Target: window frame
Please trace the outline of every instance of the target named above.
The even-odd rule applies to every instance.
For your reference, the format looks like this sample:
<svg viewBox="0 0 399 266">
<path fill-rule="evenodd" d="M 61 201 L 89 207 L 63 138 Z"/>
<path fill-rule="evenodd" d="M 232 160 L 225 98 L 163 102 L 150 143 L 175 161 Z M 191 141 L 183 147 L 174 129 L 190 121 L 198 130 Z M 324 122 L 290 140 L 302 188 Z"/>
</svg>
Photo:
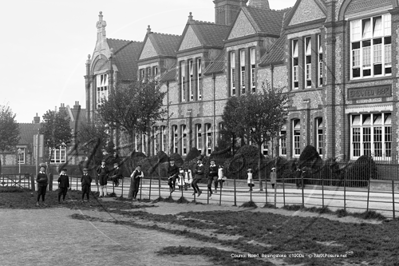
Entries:
<svg viewBox="0 0 399 266">
<path fill-rule="evenodd" d="M 393 133 L 392 128 L 392 112 L 383 112 L 379 113 L 375 112 L 368 113 L 352 114 L 349 116 L 350 122 L 350 159 L 355 160 L 364 155 L 369 155 L 379 160 L 392 160 L 392 154 Z M 376 153 L 376 144 L 380 142 L 381 148 L 381 154 Z M 380 141 L 377 141 L 376 129 L 380 129 Z"/>
<path fill-rule="evenodd" d="M 349 22 L 350 35 L 349 39 L 350 45 L 350 79 L 354 80 L 392 76 L 392 21 L 391 14 L 387 13 L 377 14 L 366 17 L 354 19 Z M 380 17 L 381 19 L 379 24 L 377 22 Z M 376 29 L 378 24 L 380 29 Z"/>
</svg>

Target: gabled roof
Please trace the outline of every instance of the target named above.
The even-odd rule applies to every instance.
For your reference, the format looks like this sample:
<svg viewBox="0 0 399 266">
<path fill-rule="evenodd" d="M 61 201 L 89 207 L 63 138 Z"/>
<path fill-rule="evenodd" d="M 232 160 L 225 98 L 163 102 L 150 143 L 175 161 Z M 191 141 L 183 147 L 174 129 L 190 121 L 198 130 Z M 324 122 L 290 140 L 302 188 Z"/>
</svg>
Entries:
<svg viewBox="0 0 399 266">
<path fill-rule="evenodd" d="M 38 134 L 38 130 L 40 129 L 41 124 L 39 123 L 19 123 L 20 139 L 18 144 L 21 145 L 29 145 L 33 144 L 33 136 L 37 134 Z"/>
<path fill-rule="evenodd" d="M 178 49 L 181 45 L 188 28 L 191 27 L 201 43 L 202 47 L 211 47 L 224 48 L 224 41 L 227 37 L 231 27 L 226 25 L 211 23 L 213 22 L 207 22 L 189 19 L 187 23 L 180 42 L 179 41 Z"/>
<path fill-rule="evenodd" d="M 295 4 L 292 8 L 290 8 L 291 10 L 287 13 L 286 18 L 284 22 L 284 27 L 288 27 L 291 21 L 291 20 L 295 14 L 296 10 L 297 10 L 299 5 L 301 2 L 301 0 L 297 0 Z M 324 14 L 328 13 L 327 12 L 326 4 L 325 0 L 314 0 L 314 1 Z"/>
<path fill-rule="evenodd" d="M 140 51 L 143 44 L 142 42 L 129 41 L 125 40 L 107 38 L 107 42 L 110 48 L 113 52 L 113 62 L 117 67 L 123 81 L 129 81 L 137 79 L 137 64 Z"/>
<path fill-rule="evenodd" d="M 180 35 L 176 35 L 151 32 L 149 35 L 149 37 L 151 40 L 157 51 L 158 55 L 163 56 L 176 56 L 176 52 L 178 48 L 178 45 L 180 41 L 181 37 Z"/>
<path fill-rule="evenodd" d="M 265 66 L 281 64 L 284 62 L 285 56 L 284 46 L 285 46 L 286 37 L 287 36 L 283 35 L 276 41 L 270 49 L 260 60 L 260 66 Z"/>
<path fill-rule="evenodd" d="M 266 9 L 262 9 L 250 7 L 243 7 L 242 9 L 244 13 L 245 13 L 258 33 L 263 33 L 271 35 L 280 36 L 281 29 L 283 24 L 283 20 L 284 14 L 290 9 L 276 10 Z"/>
<path fill-rule="evenodd" d="M 223 72 L 225 67 L 225 57 L 226 51 L 225 48 L 215 60 L 213 63 L 208 66 L 204 73 L 205 75 L 209 75 Z"/>
</svg>

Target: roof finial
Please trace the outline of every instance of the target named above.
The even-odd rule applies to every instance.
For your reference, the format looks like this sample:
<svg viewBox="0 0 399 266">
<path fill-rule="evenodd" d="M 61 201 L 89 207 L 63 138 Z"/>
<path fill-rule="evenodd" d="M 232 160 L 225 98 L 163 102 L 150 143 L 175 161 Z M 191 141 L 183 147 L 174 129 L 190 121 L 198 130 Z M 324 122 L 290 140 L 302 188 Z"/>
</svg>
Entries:
<svg viewBox="0 0 399 266">
<path fill-rule="evenodd" d="M 193 20 L 192 12 L 189 12 L 189 16 L 188 17 L 190 21 Z"/>
<path fill-rule="evenodd" d="M 106 36 L 106 34 L 105 27 L 107 26 L 106 21 L 103 20 L 103 16 L 101 10 L 99 13 L 99 20 L 96 24 L 97 30 L 98 28 L 97 35 L 98 39 L 100 40 L 101 38 Z"/>
<path fill-rule="evenodd" d="M 151 28 L 149 24 L 147 28 L 147 33 L 151 33 Z"/>
</svg>

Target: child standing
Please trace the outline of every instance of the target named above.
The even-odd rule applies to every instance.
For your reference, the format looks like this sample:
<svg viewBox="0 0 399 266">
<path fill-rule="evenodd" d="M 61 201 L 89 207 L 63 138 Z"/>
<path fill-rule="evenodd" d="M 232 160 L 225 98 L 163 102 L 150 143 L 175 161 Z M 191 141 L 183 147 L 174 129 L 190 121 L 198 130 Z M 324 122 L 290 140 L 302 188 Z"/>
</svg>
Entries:
<svg viewBox="0 0 399 266">
<path fill-rule="evenodd" d="M 107 196 L 107 183 L 109 172 L 107 167 L 106 166 L 105 161 L 102 161 L 100 166 L 97 169 L 97 173 L 99 178 L 100 186 L 100 192 L 99 197 L 104 197 L 106 194 Z"/>
<path fill-rule="evenodd" d="M 214 183 L 215 182 L 215 192 L 217 191 L 217 187 L 215 177 L 217 180 L 218 171 L 218 169 L 216 165 L 214 160 L 211 160 L 209 168 L 208 181 L 208 186 L 209 196 L 212 196 L 213 192 L 212 191 L 212 183 Z"/>
<path fill-rule="evenodd" d="M 252 191 L 253 189 L 254 184 L 253 181 L 252 169 L 250 168 L 246 171 L 248 172 L 247 175 L 247 179 L 248 187 L 250 188 L 249 191 Z"/>
<path fill-rule="evenodd" d="M 128 198 L 133 199 L 131 200 L 136 200 L 136 199 L 139 189 L 140 182 L 141 178 L 144 178 L 144 174 L 141 170 L 141 165 L 138 165 L 131 175 L 131 184 L 129 193 Z"/>
<path fill-rule="evenodd" d="M 270 176 L 272 188 L 274 189 L 276 184 L 277 178 L 276 169 L 273 167 L 271 170 Z"/>
<path fill-rule="evenodd" d="M 186 169 L 185 174 L 184 172 L 185 178 L 185 190 L 189 190 L 187 189 L 191 186 L 192 180 L 192 174 L 191 169 Z"/>
<path fill-rule="evenodd" d="M 46 175 L 44 166 L 41 166 L 40 169 L 39 173 L 37 175 L 36 181 L 38 185 L 38 189 L 37 200 L 36 206 L 39 206 L 39 201 L 40 197 L 42 197 L 42 201 L 45 206 L 47 205 L 43 202 L 45 202 L 45 198 L 48 181 L 47 175 Z"/>
<path fill-rule="evenodd" d="M 67 191 L 69 187 L 69 177 L 66 173 L 66 169 L 62 169 L 61 172 L 61 173 L 58 179 L 58 189 L 59 187 L 58 194 L 58 203 L 60 203 L 61 195 L 63 196 L 63 201 L 65 201 L 65 196 L 66 198 Z"/>
<path fill-rule="evenodd" d="M 184 177 L 185 179 L 184 170 L 181 168 L 179 168 L 178 181 L 179 190 L 182 191 L 183 191 L 184 185 L 185 187 L 185 182 Z"/>
<path fill-rule="evenodd" d="M 219 165 L 218 172 L 218 180 L 217 180 L 220 185 L 220 189 L 222 189 L 223 188 L 223 184 L 226 178 L 224 177 L 223 166 L 221 165 Z"/>
<path fill-rule="evenodd" d="M 91 186 L 92 178 L 88 173 L 88 169 L 86 168 L 83 169 L 83 174 L 81 179 L 82 189 L 82 202 L 84 202 L 84 197 L 86 194 L 87 200 L 89 203 L 89 198 L 90 190 Z"/>
</svg>

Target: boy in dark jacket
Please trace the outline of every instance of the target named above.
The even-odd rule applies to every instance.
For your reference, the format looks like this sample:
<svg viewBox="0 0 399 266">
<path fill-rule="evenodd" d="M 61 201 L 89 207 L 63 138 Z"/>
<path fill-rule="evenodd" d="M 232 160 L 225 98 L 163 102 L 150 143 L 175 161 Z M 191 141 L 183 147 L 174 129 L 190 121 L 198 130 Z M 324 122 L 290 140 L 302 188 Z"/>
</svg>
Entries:
<svg viewBox="0 0 399 266">
<path fill-rule="evenodd" d="M 208 181 L 208 186 L 209 196 L 212 196 L 213 192 L 212 191 L 212 184 L 214 181 L 215 187 L 215 193 L 217 190 L 217 182 L 218 168 L 216 165 L 214 160 L 211 160 L 209 168 Z"/>
<path fill-rule="evenodd" d="M 48 181 L 47 175 L 45 172 L 45 167 L 41 165 L 39 173 L 37 175 L 36 181 L 38 185 L 38 189 L 37 200 L 36 206 L 39 206 L 39 201 L 40 197 L 42 197 L 42 201 L 45 206 L 47 205 L 44 203 L 45 199 L 46 192 Z"/>
<path fill-rule="evenodd" d="M 109 171 L 105 164 L 105 161 L 102 161 L 101 166 L 100 165 L 97 169 L 97 172 L 99 180 L 100 186 L 100 197 L 103 197 L 107 195 L 107 183 L 109 172 Z"/>
<path fill-rule="evenodd" d="M 58 194 L 58 203 L 60 203 L 61 195 L 63 196 L 63 201 L 65 201 L 65 196 L 66 198 L 67 191 L 69 187 L 69 177 L 66 173 L 66 169 L 62 169 L 60 175 L 58 179 L 58 189 L 59 187 Z"/>
<path fill-rule="evenodd" d="M 175 189 L 176 180 L 178 176 L 179 172 L 179 168 L 176 166 L 174 161 L 172 159 L 169 164 L 168 171 L 168 184 L 170 188 L 170 193 L 173 193 Z"/>
<path fill-rule="evenodd" d="M 193 196 L 194 195 L 197 193 L 198 198 L 200 196 L 202 192 L 199 187 L 198 184 L 199 181 L 203 178 L 205 170 L 202 161 L 201 157 L 200 159 L 198 159 L 196 167 L 194 171 L 195 176 L 192 182 L 192 186 L 194 190 Z"/>
<path fill-rule="evenodd" d="M 88 169 L 86 168 L 83 169 L 83 174 L 81 179 L 82 191 L 82 202 L 84 202 L 84 197 L 86 194 L 87 200 L 89 203 L 89 198 L 90 190 L 91 186 L 92 178 L 88 173 Z"/>
<path fill-rule="evenodd" d="M 119 186 L 119 179 L 122 179 L 123 178 L 122 169 L 120 168 L 118 163 L 114 163 L 113 175 L 111 177 L 113 182 L 116 187 Z"/>
</svg>

